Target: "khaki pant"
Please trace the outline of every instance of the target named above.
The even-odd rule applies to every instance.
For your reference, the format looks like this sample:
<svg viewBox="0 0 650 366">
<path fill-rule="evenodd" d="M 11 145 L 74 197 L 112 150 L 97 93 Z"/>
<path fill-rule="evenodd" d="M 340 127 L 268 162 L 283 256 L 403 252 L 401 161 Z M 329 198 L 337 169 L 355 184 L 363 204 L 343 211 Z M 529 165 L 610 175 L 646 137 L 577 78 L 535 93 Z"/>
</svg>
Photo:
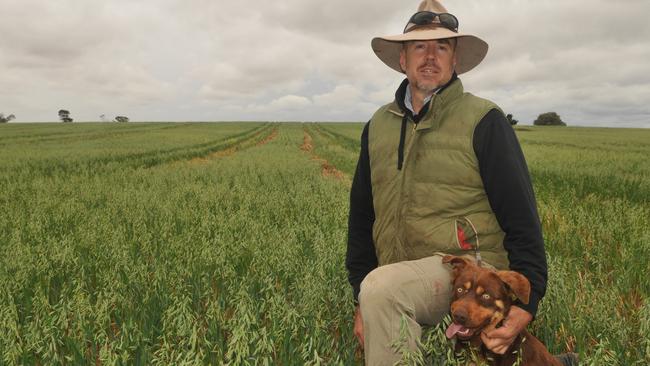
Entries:
<svg viewBox="0 0 650 366">
<path fill-rule="evenodd" d="M 367 275 L 361 285 L 359 300 L 364 332 L 364 349 L 366 365 L 391 365 L 400 360 L 400 355 L 391 347 L 392 343 L 400 339 L 400 328 L 404 318 L 409 332 L 406 344 L 411 351 L 417 350 L 417 340 L 422 334 L 421 325 L 431 325 L 439 323 L 449 311 L 451 292 L 451 267 L 441 262 L 442 257 L 437 255 L 417 260 L 400 262 L 379 267 Z"/>
</svg>

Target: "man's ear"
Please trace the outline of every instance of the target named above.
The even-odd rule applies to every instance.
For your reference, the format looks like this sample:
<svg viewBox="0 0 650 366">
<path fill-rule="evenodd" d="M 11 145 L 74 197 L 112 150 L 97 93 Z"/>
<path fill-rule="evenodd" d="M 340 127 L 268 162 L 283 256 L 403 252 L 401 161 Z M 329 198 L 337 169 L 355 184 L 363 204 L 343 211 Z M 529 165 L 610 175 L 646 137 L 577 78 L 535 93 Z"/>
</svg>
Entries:
<svg viewBox="0 0 650 366">
<path fill-rule="evenodd" d="M 404 43 L 400 51 L 400 58 L 399 63 L 400 61 L 400 66 L 403 72 L 405 72 L 406 68 L 406 49 L 407 45 L 408 44 Z"/>
<path fill-rule="evenodd" d="M 459 61 L 458 58 L 458 38 L 451 38 L 450 40 L 449 38 L 451 48 L 452 50 L 452 69 L 455 73 L 456 67 Z"/>
<path fill-rule="evenodd" d="M 524 304 L 528 304 L 530 295 L 530 284 L 527 278 L 517 272 L 513 271 L 496 271 L 498 276 L 507 286 L 512 293 Z"/>
</svg>

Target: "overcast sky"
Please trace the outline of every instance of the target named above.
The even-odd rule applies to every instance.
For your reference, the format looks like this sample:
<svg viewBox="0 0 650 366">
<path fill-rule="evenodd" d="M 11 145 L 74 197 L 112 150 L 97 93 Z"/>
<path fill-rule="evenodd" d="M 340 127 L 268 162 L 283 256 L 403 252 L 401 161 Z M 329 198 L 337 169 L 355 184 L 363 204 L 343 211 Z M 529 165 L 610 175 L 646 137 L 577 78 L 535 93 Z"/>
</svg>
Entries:
<svg viewBox="0 0 650 366">
<path fill-rule="evenodd" d="M 101 116 L 125 115 L 136 121 L 257 120 L 326 121 L 366 121 L 378 107 L 390 101 L 403 76 L 390 69 L 377 59 L 369 45 L 373 36 L 399 34 L 419 3 L 415 0 L 276 0 L 229 1 L 219 0 L 0 0 L 0 113 L 14 113 L 19 121 L 55 121 L 59 109 L 69 109 L 75 121 L 99 121 Z M 467 91 L 492 100 L 527 125 L 543 112 L 556 111 L 570 125 L 650 128 L 650 0 L 442 0 L 447 9 L 459 18 L 461 32 L 478 35 L 491 46 L 484 62 L 461 78 Z"/>
</svg>

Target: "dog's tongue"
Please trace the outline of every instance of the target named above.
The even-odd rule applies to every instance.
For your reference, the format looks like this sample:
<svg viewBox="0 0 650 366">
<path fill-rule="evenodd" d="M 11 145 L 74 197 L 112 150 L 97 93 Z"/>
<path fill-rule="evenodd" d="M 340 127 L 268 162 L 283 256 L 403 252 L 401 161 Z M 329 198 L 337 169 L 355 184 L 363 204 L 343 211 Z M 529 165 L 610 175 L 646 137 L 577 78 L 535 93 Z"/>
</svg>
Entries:
<svg viewBox="0 0 650 366">
<path fill-rule="evenodd" d="M 462 332 L 466 332 L 467 330 L 468 329 L 461 325 L 456 323 L 452 323 L 448 328 L 445 333 L 448 339 L 449 338 L 450 339 L 454 337 L 457 333 Z"/>
</svg>

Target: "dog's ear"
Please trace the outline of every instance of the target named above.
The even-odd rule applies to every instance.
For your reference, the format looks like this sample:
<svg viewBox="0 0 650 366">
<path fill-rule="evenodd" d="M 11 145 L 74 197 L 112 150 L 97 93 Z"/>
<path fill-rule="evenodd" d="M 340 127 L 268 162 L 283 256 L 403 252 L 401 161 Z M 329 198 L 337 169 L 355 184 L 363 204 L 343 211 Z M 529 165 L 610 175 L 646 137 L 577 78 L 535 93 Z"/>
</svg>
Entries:
<svg viewBox="0 0 650 366">
<path fill-rule="evenodd" d="M 454 255 L 447 255 L 443 257 L 442 258 L 442 263 L 451 263 L 451 265 L 455 268 L 463 268 L 469 263 L 469 259 L 461 257 L 457 257 Z"/>
<path fill-rule="evenodd" d="M 497 271 L 498 276 L 507 286 L 512 293 L 521 301 L 525 304 L 528 304 L 530 295 L 530 284 L 527 278 L 517 272 L 513 271 Z"/>
<path fill-rule="evenodd" d="M 455 271 L 464 269 L 467 265 L 471 264 L 471 261 L 466 258 L 448 255 L 447 255 L 442 258 L 442 263 L 450 263 Z"/>
</svg>

